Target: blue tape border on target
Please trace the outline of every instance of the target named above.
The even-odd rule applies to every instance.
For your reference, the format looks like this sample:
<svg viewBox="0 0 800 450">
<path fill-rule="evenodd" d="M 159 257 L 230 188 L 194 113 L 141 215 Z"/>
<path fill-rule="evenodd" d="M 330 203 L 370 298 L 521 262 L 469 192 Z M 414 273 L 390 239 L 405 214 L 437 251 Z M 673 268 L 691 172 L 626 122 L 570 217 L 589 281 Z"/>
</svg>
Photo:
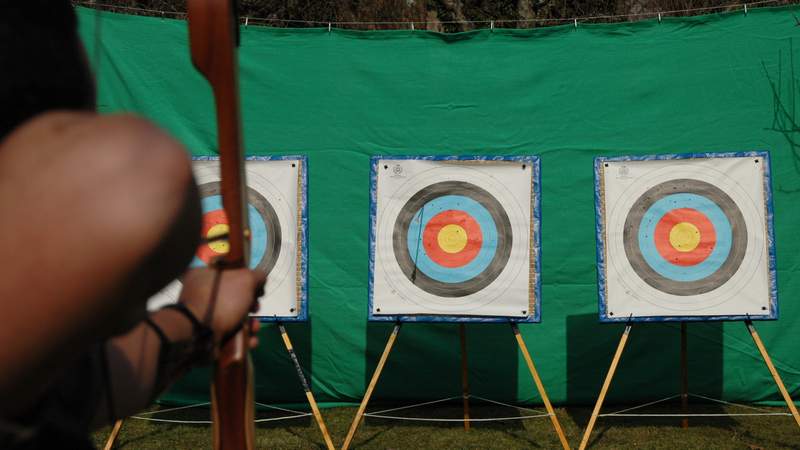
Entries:
<svg viewBox="0 0 800 450">
<path fill-rule="evenodd" d="M 598 302 L 599 322 L 604 323 L 637 322 L 715 321 L 770 320 L 778 320 L 778 300 L 777 277 L 775 242 L 773 223 L 773 200 L 771 186 L 771 162 L 768 151 L 746 151 L 744 152 L 716 152 L 627 156 L 609 157 L 599 156 L 594 158 L 595 227 L 598 288 Z M 656 160 L 669 160 L 715 158 L 729 158 L 732 157 L 760 157 L 764 162 L 764 187 L 766 211 L 768 254 L 768 270 L 770 277 L 769 299 L 771 313 L 763 315 L 725 315 L 703 316 L 658 316 L 622 317 L 611 317 L 607 315 L 606 303 L 605 252 L 601 201 L 600 171 L 603 163 L 608 162 Z"/>
<path fill-rule="evenodd" d="M 370 182 L 369 249 L 368 298 L 368 321 L 375 322 L 448 322 L 452 323 L 465 322 L 490 323 L 541 323 L 541 181 L 541 165 L 540 158 L 535 155 L 513 156 L 449 156 L 441 155 L 419 156 L 374 155 L 370 159 Z M 377 206 L 377 184 L 378 164 L 379 160 L 418 160 L 441 161 L 517 161 L 530 163 L 534 169 L 532 176 L 533 193 L 531 204 L 534 212 L 533 221 L 533 240 L 535 259 L 534 309 L 532 314 L 522 317 L 492 316 L 469 316 L 427 315 L 423 314 L 411 315 L 373 315 L 374 274 L 375 258 Z"/>
<path fill-rule="evenodd" d="M 301 284 L 300 295 L 300 304 L 297 316 L 280 316 L 258 317 L 260 322 L 304 322 L 308 321 L 308 246 L 309 238 L 308 215 L 308 157 L 304 155 L 273 155 L 271 156 L 247 156 L 244 161 L 298 161 L 300 164 L 300 187 L 302 190 L 300 197 L 301 219 L 300 218 L 301 236 L 302 240 L 300 268 L 301 273 L 300 280 Z M 219 156 L 194 156 L 191 161 L 219 161 Z"/>
</svg>

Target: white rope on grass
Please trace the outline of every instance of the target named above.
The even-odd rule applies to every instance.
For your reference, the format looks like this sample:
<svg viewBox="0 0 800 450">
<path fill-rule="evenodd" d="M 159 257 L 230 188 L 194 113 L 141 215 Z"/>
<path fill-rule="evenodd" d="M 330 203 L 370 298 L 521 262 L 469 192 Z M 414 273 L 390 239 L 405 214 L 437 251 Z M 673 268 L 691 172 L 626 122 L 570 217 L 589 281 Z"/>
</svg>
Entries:
<svg viewBox="0 0 800 450">
<path fill-rule="evenodd" d="M 608 416 L 615 415 L 629 411 L 643 408 L 649 406 L 664 402 L 678 397 L 681 395 L 675 395 L 658 400 L 650 402 L 640 405 L 628 408 L 611 413 L 601 414 L 601 416 Z"/>
<path fill-rule="evenodd" d="M 769 412 L 769 410 L 748 405 L 741 404 L 725 401 L 720 399 L 716 399 L 704 396 L 697 394 L 691 394 L 690 392 L 689 397 L 695 397 L 700 398 L 705 400 L 738 407 L 749 409 L 766 412 Z"/>
<path fill-rule="evenodd" d="M 525 410 L 538 413 L 543 413 L 544 411 L 531 408 L 524 407 L 505 403 L 485 398 L 477 396 L 472 396 L 472 395 L 468 398 L 473 398 L 481 400 L 486 402 L 493 403 L 499 405 L 522 410 Z"/>
<path fill-rule="evenodd" d="M 369 413 L 363 413 L 365 417 L 395 420 L 430 422 L 464 422 L 465 418 L 452 419 L 454 418 L 435 418 L 413 417 L 385 415 L 385 413 L 445 402 L 465 398 L 472 398 L 507 407 L 530 411 L 538 414 L 519 416 L 484 418 L 470 418 L 465 420 L 469 422 L 487 422 L 498 421 L 521 420 L 533 418 L 547 417 L 552 415 L 540 410 L 517 406 L 473 395 L 457 396 L 388 409 Z"/>
<path fill-rule="evenodd" d="M 163 413 L 193 408 L 203 406 L 209 405 L 211 402 L 206 402 L 204 403 L 188 405 L 177 407 L 166 409 L 162 409 L 151 411 L 140 413 L 140 415 L 149 415 L 159 413 Z"/>
<path fill-rule="evenodd" d="M 425 402 L 388 409 L 377 411 L 370 413 L 366 413 L 363 415 L 367 416 L 407 409 L 450 401 L 464 398 L 464 396 L 455 396 L 447 398 Z M 536 409 L 505 403 L 474 395 L 469 395 L 465 397 L 470 399 L 472 398 L 506 407 L 529 411 L 537 413 L 543 413 L 544 411 Z"/>
<path fill-rule="evenodd" d="M 147 421 L 166 423 L 185 424 L 211 424 L 212 422 L 208 420 L 181 420 L 163 419 L 151 417 L 131 416 L 128 418 Z"/>
<path fill-rule="evenodd" d="M 434 422 L 465 422 L 464 418 L 453 419 L 451 418 L 428 418 L 414 417 L 392 416 L 369 414 L 368 417 L 375 418 L 411 421 Z M 498 421 L 521 420 L 532 418 L 547 417 L 551 415 L 546 413 L 537 415 L 487 418 L 470 418 L 465 420 L 469 422 L 487 422 Z"/>
<path fill-rule="evenodd" d="M 647 413 L 625 414 L 626 412 L 650 406 L 680 397 L 680 395 L 675 395 L 651 402 L 610 413 L 603 414 L 599 414 L 599 417 L 691 417 L 724 417 L 747 416 L 791 416 L 791 413 L 781 412 L 772 412 L 765 409 L 726 401 L 696 394 L 688 393 L 688 396 L 702 399 L 727 405 L 734 406 L 760 411 L 760 413 L 688 413 L 684 414 L 670 413 Z"/>
<path fill-rule="evenodd" d="M 151 417 L 130 416 L 130 418 L 135 419 L 155 422 L 181 424 L 212 424 L 212 421 L 208 420 L 187 420 L 167 419 L 163 419 Z M 258 423 L 283 420 L 287 420 L 311 416 L 311 413 L 303 413 L 290 416 L 287 416 L 272 418 L 257 419 L 253 422 Z"/>
<path fill-rule="evenodd" d="M 702 413 L 673 414 L 674 413 L 653 413 L 649 414 L 600 414 L 599 417 L 724 417 L 747 416 L 791 416 L 791 413 L 710 413 L 706 414 Z"/>
<path fill-rule="evenodd" d="M 190 420 L 164 419 L 153 417 L 151 415 L 170 412 L 210 405 L 210 402 L 201 403 L 166 409 L 150 411 L 141 413 L 135 416 L 129 416 L 133 419 L 164 423 L 187 424 L 212 424 L 211 420 Z M 257 419 L 253 422 L 258 423 L 293 419 L 311 416 L 313 413 L 294 410 L 257 402 L 255 402 L 255 405 L 271 409 L 291 413 L 294 415 L 269 418 Z"/>
<path fill-rule="evenodd" d="M 440 403 L 462 398 L 460 395 L 452 397 L 431 401 L 420 403 L 404 406 L 377 411 L 373 413 L 364 413 L 364 416 L 370 416 L 374 414 L 381 414 L 389 412 L 397 411 L 416 407 L 423 406 Z"/>
<path fill-rule="evenodd" d="M 301 413 L 303 414 L 298 414 L 290 416 L 286 416 L 273 418 L 257 419 L 254 421 L 257 423 L 268 422 L 273 421 L 286 420 L 298 418 L 307 417 L 312 415 L 312 413 Z"/>
<path fill-rule="evenodd" d="M 255 403 L 256 405 L 276 410 L 278 410 L 291 413 L 300 414 L 304 413 L 306 414 L 310 414 L 303 411 L 289 409 L 262 403 L 256 402 Z"/>
</svg>

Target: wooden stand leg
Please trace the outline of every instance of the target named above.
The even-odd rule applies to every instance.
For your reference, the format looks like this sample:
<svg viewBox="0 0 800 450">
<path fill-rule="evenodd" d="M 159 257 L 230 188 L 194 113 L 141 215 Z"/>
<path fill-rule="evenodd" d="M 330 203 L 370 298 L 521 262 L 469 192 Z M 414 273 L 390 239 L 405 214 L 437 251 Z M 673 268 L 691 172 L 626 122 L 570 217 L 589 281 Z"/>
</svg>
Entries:
<svg viewBox="0 0 800 450">
<path fill-rule="evenodd" d="M 687 360 L 688 348 L 687 326 L 686 322 L 681 322 L 681 353 L 680 357 L 681 375 L 681 406 L 683 414 L 688 414 L 688 358 Z M 687 429 L 689 424 L 688 416 L 683 416 L 681 424 L 682 428 Z"/>
<path fill-rule="evenodd" d="M 326 446 L 330 450 L 334 450 L 335 448 L 312 392 L 295 353 L 291 342 L 283 324 L 279 322 L 278 326 L 281 336 L 295 368 L 301 383 L 315 419 L 323 436 Z"/>
<path fill-rule="evenodd" d="M 535 367 L 526 345 L 516 323 L 511 322 L 511 326 L 519 347 L 527 364 L 546 409 L 550 417 L 555 430 L 564 449 L 570 450 L 570 448 L 554 410 L 550 402 L 538 373 Z"/>
<path fill-rule="evenodd" d="M 118 419 L 115 423 L 109 436 L 104 447 L 104 450 L 111 450 L 114 446 L 116 440 L 120 432 L 123 421 L 122 419 Z"/>
<path fill-rule="evenodd" d="M 749 332 L 770 372 L 797 424 L 800 428 L 800 415 L 791 398 L 769 356 L 762 342 L 751 321 L 747 320 L 745 323 Z"/>
<path fill-rule="evenodd" d="M 468 366 L 466 340 L 466 331 L 465 324 L 461 323 L 459 326 L 460 335 L 461 353 L 462 386 L 463 411 L 464 415 L 464 430 L 468 432 L 470 428 L 469 397 Z"/>
<path fill-rule="evenodd" d="M 385 364 L 391 351 L 400 329 L 401 323 L 397 321 L 390 335 L 384 350 L 373 375 L 354 419 L 352 423 L 345 441 L 341 450 L 347 450 L 350 445 L 361 422 L 368 403 L 379 378 Z"/>
<path fill-rule="evenodd" d="M 579 449 L 582 450 L 587 447 L 591 433 L 601 409 L 603 402 L 612 380 L 622 353 L 628 338 L 631 327 L 631 323 L 628 323 L 625 328 L 612 361 L 608 372 L 593 411 L 589 422 L 583 436 Z"/>
</svg>

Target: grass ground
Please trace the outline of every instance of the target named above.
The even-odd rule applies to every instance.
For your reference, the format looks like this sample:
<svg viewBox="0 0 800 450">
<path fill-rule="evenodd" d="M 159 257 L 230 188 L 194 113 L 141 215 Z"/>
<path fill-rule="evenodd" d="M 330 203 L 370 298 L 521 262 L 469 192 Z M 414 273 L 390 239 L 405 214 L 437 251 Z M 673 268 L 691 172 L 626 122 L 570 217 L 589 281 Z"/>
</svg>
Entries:
<svg viewBox="0 0 800 450">
<path fill-rule="evenodd" d="M 636 448 L 641 449 L 800 449 L 800 430 L 790 416 L 775 415 L 692 418 L 688 429 L 681 429 L 679 417 L 600 417 L 590 442 L 591 448 L 602 449 Z M 355 438 L 352 449 L 558 449 L 560 445 L 547 416 L 520 420 L 473 423 L 469 432 L 464 431 L 462 422 L 420 422 L 367 418 Z M 176 424 L 127 419 L 117 441 L 117 449 L 189 449 L 196 450 L 210 448 L 210 426 L 205 424 Z M 324 449 L 322 437 L 312 418 L 304 417 L 285 421 L 261 422 L 256 426 L 256 447 L 268 449 Z M 591 408 L 557 408 L 556 413 L 572 447 L 577 448 L 591 412 Z M 323 415 L 335 444 L 341 447 L 355 413 L 355 407 L 323 409 Z M 404 416 L 454 418 L 461 417 L 461 408 L 455 404 L 423 407 L 390 413 Z M 521 416 L 535 413 L 499 406 L 473 403 L 472 418 Z M 208 409 L 203 407 L 156 415 L 163 419 L 192 420 L 208 420 Z M 733 406 L 711 405 L 692 405 L 690 413 L 737 413 L 758 412 Z M 666 405 L 636 412 L 659 413 L 677 413 L 680 407 Z M 109 426 L 94 435 L 96 445 L 101 449 L 110 430 Z M 258 412 L 259 419 L 275 417 L 274 413 Z M 771 412 L 786 413 L 786 408 L 763 408 Z M 604 412 L 622 409 L 609 406 Z M 383 409 L 379 406 L 369 410 Z"/>
</svg>

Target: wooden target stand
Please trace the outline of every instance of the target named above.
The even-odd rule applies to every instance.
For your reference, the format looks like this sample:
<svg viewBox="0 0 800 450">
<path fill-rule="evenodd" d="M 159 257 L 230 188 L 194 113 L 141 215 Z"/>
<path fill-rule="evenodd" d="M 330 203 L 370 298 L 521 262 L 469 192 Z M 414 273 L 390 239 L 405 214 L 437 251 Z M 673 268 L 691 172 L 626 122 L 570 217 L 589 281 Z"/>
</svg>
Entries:
<svg viewBox="0 0 800 450">
<path fill-rule="evenodd" d="M 355 416 L 341 450 L 347 450 L 352 443 L 356 433 L 364 417 L 367 406 L 394 345 L 398 337 L 402 322 L 398 321 L 394 326 L 390 335 Z M 526 345 L 516 323 L 509 322 L 518 345 L 522 353 L 557 435 L 564 449 L 570 448 L 554 410 L 550 402 Z M 461 358 L 463 415 L 464 430 L 469 431 L 470 427 L 468 369 L 466 342 L 466 328 L 464 323 L 459 323 Z"/>
<path fill-rule="evenodd" d="M 618 345 L 586 429 L 583 435 L 579 449 L 583 450 L 587 447 L 595 424 L 626 344 L 633 324 L 629 321 L 626 325 Z M 770 372 L 796 423 L 800 428 L 800 415 L 770 358 L 764 345 L 755 329 L 752 321 L 748 319 L 745 323 L 746 327 Z M 681 423 L 682 428 L 688 428 L 688 374 L 687 351 L 687 322 L 681 322 L 681 353 L 680 357 L 681 377 L 681 389 L 680 398 L 683 417 Z"/>
<path fill-rule="evenodd" d="M 334 450 L 335 448 L 325 423 L 322 417 L 318 406 L 309 385 L 306 377 L 295 353 L 290 339 L 282 322 L 276 322 L 283 342 L 289 355 L 305 393 L 306 398 L 319 429 L 324 439 L 327 450 Z M 103 449 L 106 450 L 111 450 L 114 446 L 116 440 L 122 427 L 123 419 L 118 419 L 115 423 Z"/>
</svg>

